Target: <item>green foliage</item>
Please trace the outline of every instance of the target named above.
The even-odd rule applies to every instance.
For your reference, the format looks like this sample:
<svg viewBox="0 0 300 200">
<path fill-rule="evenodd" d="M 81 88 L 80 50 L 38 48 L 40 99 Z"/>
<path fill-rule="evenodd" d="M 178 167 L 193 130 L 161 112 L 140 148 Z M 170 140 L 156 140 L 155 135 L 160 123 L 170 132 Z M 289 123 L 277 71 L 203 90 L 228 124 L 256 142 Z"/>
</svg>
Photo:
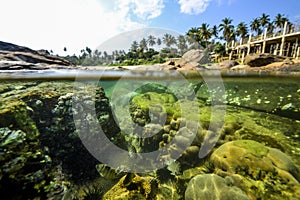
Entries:
<svg viewBox="0 0 300 200">
<path fill-rule="evenodd" d="M 104 66 L 139 65 L 159 63 L 165 62 L 166 58 L 176 58 L 182 56 L 187 51 L 191 49 L 208 48 L 215 45 L 215 41 L 220 42 L 219 40 L 229 42 L 236 40 L 236 38 L 244 38 L 249 36 L 250 30 L 255 31 L 258 36 L 267 28 L 268 34 L 272 34 L 275 30 L 282 29 L 286 21 L 290 27 L 292 25 L 287 18 L 281 14 L 277 14 L 273 20 L 271 20 L 268 14 L 263 13 L 260 17 L 254 18 L 248 25 L 244 22 L 238 23 L 236 27 L 233 24 L 233 20 L 230 18 L 224 18 L 219 25 L 215 25 L 210 28 L 210 25 L 206 23 L 202 23 L 199 27 L 194 27 L 188 30 L 185 35 L 181 35 L 176 38 L 172 35 L 167 33 L 162 36 L 162 38 L 157 38 L 152 35 L 149 35 L 145 38 L 143 38 L 139 41 L 133 41 L 128 52 L 121 50 L 116 50 L 110 53 L 103 51 L 95 50 L 94 52 L 88 47 L 81 50 L 79 56 L 74 55 L 63 57 L 75 65 L 92 66 Z M 226 54 L 225 46 L 221 44 L 217 43 L 213 51 L 221 56 L 225 56 Z M 66 52 L 68 48 L 64 47 L 64 51 Z M 212 49 L 208 49 L 208 51 L 212 51 Z M 159 47 L 160 50 L 155 49 Z"/>
<path fill-rule="evenodd" d="M 226 54 L 226 50 L 225 45 L 219 43 L 214 47 L 213 51 L 221 56 L 225 56 Z"/>
</svg>

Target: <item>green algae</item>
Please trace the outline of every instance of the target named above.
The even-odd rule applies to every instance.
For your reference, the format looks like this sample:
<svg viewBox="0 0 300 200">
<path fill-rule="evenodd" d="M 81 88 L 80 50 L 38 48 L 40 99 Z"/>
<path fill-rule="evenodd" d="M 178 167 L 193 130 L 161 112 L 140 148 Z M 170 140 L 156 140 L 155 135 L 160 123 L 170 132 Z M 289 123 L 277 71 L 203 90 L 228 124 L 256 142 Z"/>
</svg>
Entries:
<svg viewBox="0 0 300 200">
<path fill-rule="evenodd" d="M 257 157 L 262 157 L 267 155 L 269 151 L 265 146 L 258 142 L 251 140 L 238 140 L 240 141 L 235 141 L 232 143 L 236 146 L 241 147 L 245 149 L 252 154 Z"/>
<path fill-rule="evenodd" d="M 33 112 L 34 111 L 30 109 L 25 102 L 21 101 L 16 101 L 18 102 L 12 102 L 8 104 L 7 103 L 3 109 L 3 105 L 1 110 L 1 107 L 0 109 L 0 115 L 1 119 L 0 126 L 5 127 L 11 127 L 15 129 L 16 130 L 18 129 L 23 131 L 27 133 L 28 138 L 33 139 L 35 139 L 38 135 L 39 137 L 39 132 L 35 123 L 29 115 L 30 110 L 31 111 Z"/>
<path fill-rule="evenodd" d="M 174 114 L 179 113 L 181 113 L 179 103 L 176 99 L 172 94 L 164 93 L 158 94 L 160 93 L 152 92 L 146 92 L 146 93 L 135 96 L 130 103 L 130 108 L 129 108 L 132 114 L 133 120 L 134 121 L 143 125 L 150 122 L 151 118 L 149 114 L 159 115 L 160 117 L 161 113 L 166 113 L 167 117 L 167 120 L 170 121 Z M 143 119 L 143 121 L 141 122 L 137 121 L 137 119 Z M 177 114 L 178 117 L 181 114 Z"/>
</svg>

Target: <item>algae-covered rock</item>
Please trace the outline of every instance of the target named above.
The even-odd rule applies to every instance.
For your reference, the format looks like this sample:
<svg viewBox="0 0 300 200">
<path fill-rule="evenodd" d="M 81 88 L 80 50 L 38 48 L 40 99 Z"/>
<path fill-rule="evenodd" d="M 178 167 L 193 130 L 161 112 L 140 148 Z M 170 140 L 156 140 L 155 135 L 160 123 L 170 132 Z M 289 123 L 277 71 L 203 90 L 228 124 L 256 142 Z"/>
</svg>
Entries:
<svg viewBox="0 0 300 200">
<path fill-rule="evenodd" d="M 153 92 L 161 94 L 161 93 L 165 93 L 172 94 L 172 91 L 167 87 L 160 84 L 154 83 L 147 83 L 143 85 L 135 90 L 136 93 L 143 94 L 149 92 Z"/>
<path fill-rule="evenodd" d="M 289 157 L 277 149 L 270 148 L 253 140 L 237 140 L 235 141 L 225 143 L 211 154 L 210 161 L 215 168 L 215 173 L 223 177 L 228 176 L 240 175 L 237 179 L 240 187 L 250 195 L 256 198 L 267 199 L 279 199 L 282 197 L 289 198 L 295 195 L 300 198 L 299 170 Z M 286 186 L 288 183 L 289 187 Z"/>
<path fill-rule="evenodd" d="M 148 123 L 154 120 L 155 121 L 162 121 L 163 117 L 164 119 L 167 114 L 167 121 L 168 119 L 169 121 L 173 114 L 179 111 L 178 103 L 176 103 L 177 99 L 173 95 L 168 93 L 164 93 L 160 94 L 155 92 L 146 92 L 146 93 L 135 96 L 132 100 L 130 104 L 130 110 L 131 116 L 133 121 L 141 126 L 143 126 Z"/>
<path fill-rule="evenodd" d="M 49 156 L 44 153 L 39 147 L 38 141 L 36 137 L 34 141 L 32 137 L 28 137 L 28 134 L 20 130 L 11 130 L 6 127 L 4 128 L 0 128 L 0 167 L 1 165 L 0 174 L 0 193 L 2 194 L 2 198 L 7 199 L 15 198 L 26 197 L 30 198 L 30 195 L 36 195 L 38 191 L 34 191 L 34 186 L 38 190 L 39 185 L 44 185 L 47 183 L 45 181 L 49 178 L 50 174 L 49 175 L 50 170 L 44 167 L 51 164 L 51 160 Z M 23 191 L 31 191 L 32 194 L 28 195 Z"/>
<path fill-rule="evenodd" d="M 159 192 L 156 197 L 156 199 L 163 200 L 175 200 L 182 199 L 182 197 L 183 195 L 179 193 L 181 192 L 178 186 L 175 182 L 171 181 L 169 181 L 165 183 L 160 183 L 158 187 L 159 187 Z"/>
<path fill-rule="evenodd" d="M 300 156 L 300 151 L 298 139 L 300 132 L 300 125 L 297 120 L 281 117 L 276 115 L 263 112 L 255 111 L 245 108 L 239 108 L 232 106 L 226 106 L 226 113 L 224 122 L 221 129 L 207 131 L 215 134 L 219 134 L 220 136 L 215 146 L 215 148 L 227 142 L 235 140 L 253 140 L 270 147 L 278 149 L 291 157 L 296 164 L 300 164 L 298 157 Z M 200 118 L 202 129 L 203 127 L 202 133 L 206 133 L 210 123 L 217 124 L 221 122 L 222 124 L 222 107 L 216 106 L 214 113 L 217 117 L 211 122 L 211 107 L 201 107 L 201 113 Z"/>
<path fill-rule="evenodd" d="M 43 199 L 61 199 L 66 192 L 70 186 L 70 182 L 83 184 L 85 182 L 98 176 L 95 166 L 99 162 L 89 153 L 82 143 L 79 137 L 74 123 L 72 99 L 74 95 L 74 84 L 70 81 L 31 81 L 17 81 L 13 82 L 1 82 L 0 91 L 0 162 L 1 166 L 0 177 L 0 193 L 4 199 L 18 199 L 21 197 L 27 199 L 32 199 L 36 198 Z M 86 87 L 88 90 L 78 91 L 83 93 L 81 100 L 86 101 L 90 100 L 94 102 L 97 120 L 109 138 L 115 137 L 116 144 L 118 141 L 116 135 L 119 130 L 117 126 L 112 119 L 109 102 L 101 87 L 96 88 L 91 85 L 80 84 L 82 87 Z M 91 133 L 99 130 L 90 129 Z M 91 117 L 85 115 L 81 117 Z M 83 122 L 89 118 L 84 118 Z M 88 96 L 86 92 L 90 92 Z"/>
<path fill-rule="evenodd" d="M 142 177 L 135 174 L 127 174 L 119 180 L 119 182 L 114 186 L 106 193 L 104 195 L 102 199 L 105 200 L 115 200 L 120 199 L 124 200 L 137 199 L 155 199 L 155 198 L 159 191 L 158 190 L 158 183 L 156 179 L 152 177 L 148 176 Z"/>
<path fill-rule="evenodd" d="M 185 199 L 188 200 L 202 199 L 217 200 L 250 200 L 250 198 L 240 189 L 239 188 L 232 185 L 231 181 L 227 181 L 227 180 L 217 175 L 213 174 L 204 174 L 202 175 L 198 175 L 191 179 L 189 183 L 185 192 Z"/>
<path fill-rule="evenodd" d="M 40 134 L 35 123 L 31 117 L 30 115 L 31 115 L 33 111 L 25 102 L 21 101 L 12 101 L 14 102 L 9 102 L 1 107 L 0 108 L 0 116 L 1 120 L 0 123 L 0 127 L 10 127 L 16 130 L 21 130 L 27 133 L 27 138 L 34 140 Z"/>
</svg>

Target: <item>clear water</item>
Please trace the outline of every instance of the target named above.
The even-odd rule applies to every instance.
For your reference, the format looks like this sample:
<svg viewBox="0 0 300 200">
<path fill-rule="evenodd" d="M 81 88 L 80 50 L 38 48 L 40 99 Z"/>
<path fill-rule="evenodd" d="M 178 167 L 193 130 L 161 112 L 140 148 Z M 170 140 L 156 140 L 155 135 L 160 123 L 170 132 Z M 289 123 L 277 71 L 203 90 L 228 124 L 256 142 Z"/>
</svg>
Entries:
<svg viewBox="0 0 300 200">
<path fill-rule="evenodd" d="M 222 73 L 213 71 L 198 73 L 194 72 L 176 73 L 157 72 L 79 71 L 4 71 L 0 77 L 0 157 L 1 166 L 0 183 L 0 192 L 4 199 L 116 199 L 122 197 L 126 199 L 217 199 L 216 194 L 221 195 L 223 199 L 232 199 L 232 195 L 244 199 L 300 199 L 300 193 L 300 113 L 300 75 L 296 73 L 278 73 L 274 74 L 260 73 L 230 72 Z"/>
</svg>

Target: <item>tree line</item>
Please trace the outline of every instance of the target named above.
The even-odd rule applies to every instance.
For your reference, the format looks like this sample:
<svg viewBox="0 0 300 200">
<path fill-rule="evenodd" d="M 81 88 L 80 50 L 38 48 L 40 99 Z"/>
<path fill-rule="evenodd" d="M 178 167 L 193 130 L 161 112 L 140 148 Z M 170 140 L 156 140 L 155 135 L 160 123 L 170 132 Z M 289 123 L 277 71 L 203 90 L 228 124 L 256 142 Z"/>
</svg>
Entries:
<svg viewBox="0 0 300 200">
<path fill-rule="evenodd" d="M 214 25 L 211 27 L 208 23 L 203 23 L 198 27 L 190 28 L 184 35 L 180 35 L 176 37 L 168 33 L 164 34 L 162 38 L 157 38 L 153 35 L 149 35 L 139 41 L 133 41 L 128 52 L 121 50 L 116 50 L 110 53 L 106 51 L 102 52 L 98 50 L 93 51 L 88 47 L 81 50 L 81 54 L 77 57 L 76 55 L 63 57 L 74 63 L 74 64 L 91 66 L 100 65 L 134 65 L 145 64 L 162 63 L 168 58 L 174 58 L 182 56 L 187 51 L 191 49 L 208 48 L 212 51 L 222 56 L 226 55 L 226 51 L 225 44 L 243 38 L 248 38 L 251 31 L 254 36 L 262 35 L 266 30 L 268 34 L 273 34 L 282 30 L 286 22 L 288 25 L 289 29 L 294 29 L 293 25 L 287 17 L 279 13 L 271 20 L 270 15 L 263 13 L 260 17 L 254 18 L 248 25 L 244 22 L 240 22 L 235 27 L 231 18 L 227 17 L 221 20 L 220 25 Z"/>
</svg>

